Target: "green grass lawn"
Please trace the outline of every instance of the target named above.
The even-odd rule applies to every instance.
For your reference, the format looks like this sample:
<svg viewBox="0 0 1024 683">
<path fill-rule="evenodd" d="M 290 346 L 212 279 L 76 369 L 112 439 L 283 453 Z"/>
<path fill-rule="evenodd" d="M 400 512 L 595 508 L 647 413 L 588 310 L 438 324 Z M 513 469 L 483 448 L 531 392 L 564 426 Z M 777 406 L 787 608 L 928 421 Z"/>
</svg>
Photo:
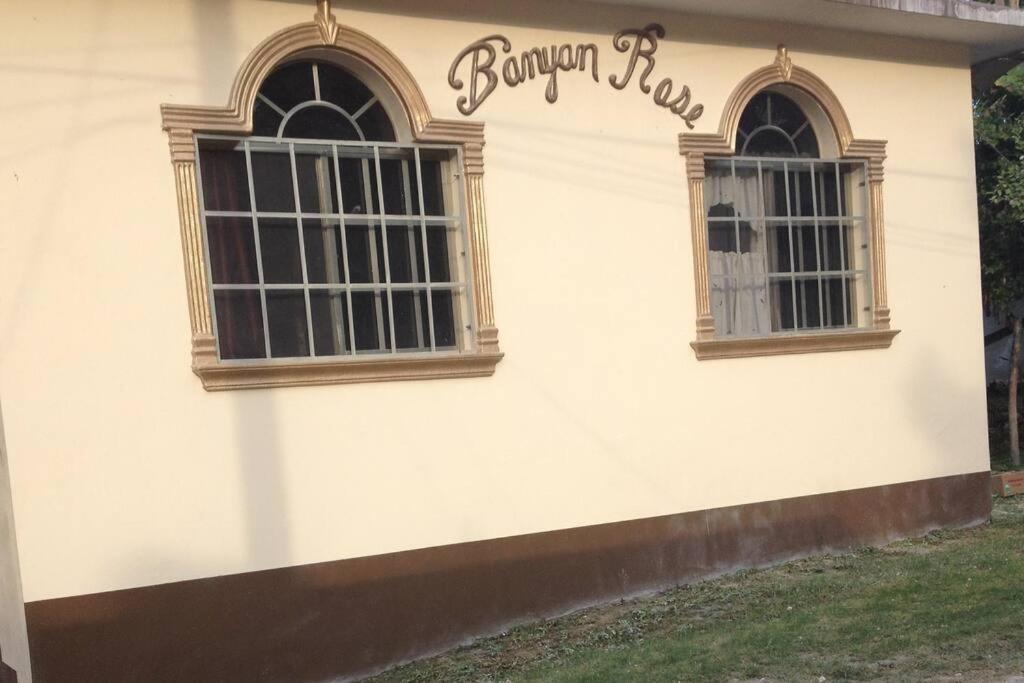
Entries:
<svg viewBox="0 0 1024 683">
<path fill-rule="evenodd" d="M 991 524 L 977 529 L 936 532 L 926 537 L 844 555 L 816 557 L 768 569 L 750 571 L 517 628 L 440 657 L 393 670 L 376 681 L 664 681 L 768 679 L 778 681 L 857 680 L 1000 680 L 1024 674 L 1024 498 L 997 500 Z"/>
</svg>

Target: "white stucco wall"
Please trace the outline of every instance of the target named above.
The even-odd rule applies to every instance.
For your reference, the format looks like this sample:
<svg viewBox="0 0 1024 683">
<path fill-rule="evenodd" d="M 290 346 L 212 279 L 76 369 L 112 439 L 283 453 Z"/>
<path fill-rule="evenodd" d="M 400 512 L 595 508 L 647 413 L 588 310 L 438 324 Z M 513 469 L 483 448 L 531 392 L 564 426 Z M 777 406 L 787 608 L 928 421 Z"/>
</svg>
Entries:
<svg viewBox="0 0 1024 683">
<path fill-rule="evenodd" d="M 498 90 L 472 118 L 487 122 L 486 189 L 496 315 L 505 357 L 494 378 L 206 394 L 189 367 L 189 331 L 174 181 L 158 104 L 223 104 L 239 64 L 259 41 L 280 28 L 310 19 L 314 3 L 295 0 L 71 0 L 61 3 L 4 3 L 0 55 L 0 208 L 0 374 L 26 599 L 33 600 L 979 471 L 988 469 L 969 74 L 964 55 L 953 49 L 780 26 L 743 24 L 569 3 L 508 3 L 489 18 L 456 2 L 412 3 L 409 17 L 396 2 L 336 11 L 340 21 L 371 34 L 393 50 L 416 76 L 436 116 L 459 117 L 445 74 L 458 49 L 490 33 L 506 33 L 516 51 L 550 43 L 593 42 L 601 47 L 601 84 L 584 74 L 559 74 L 560 101 L 545 103 L 543 81 Z M 655 75 L 687 83 L 707 109 L 696 130 L 712 133 L 730 90 L 750 72 L 773 61 L 777 41 L 788 44 L 795 62 L 822 77 L 839 94 L 858 137 L 887 139 L 886 199 L 889 297 L 899 335 L 890 350 L 697 363 L 688 344 L 694 336 L 694 294 L 685 172 L 675 139 L 683 124 L 632 85 L 620 93 L 606 82 L 626 61 L 610 44 L 615 31 L 651 21 L 666 25 Z"/>
</svg>

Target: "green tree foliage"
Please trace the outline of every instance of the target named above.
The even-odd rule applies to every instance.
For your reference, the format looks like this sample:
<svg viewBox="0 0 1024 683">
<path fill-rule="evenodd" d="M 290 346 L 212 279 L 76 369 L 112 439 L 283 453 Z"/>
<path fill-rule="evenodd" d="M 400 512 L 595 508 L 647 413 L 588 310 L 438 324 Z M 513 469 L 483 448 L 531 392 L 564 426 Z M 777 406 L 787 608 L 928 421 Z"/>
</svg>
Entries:
<svg viewBox="0 0 1024 683">
<path fill-rule="evenodd" d="M 980 215 L 983 289 L 987 304 L 993 312 L 1010 316 L 1012 303 L 1024 296 L 1024 65 L 1020 65 L 998 80 L 993 88 L 975 101 L 976 158 Z"/>
<path fill-rule="evenodd" d="M 1021 350 L 1022 322 L 1014 317 L 1013 304 L 1024 297 L 1024 65 L 1020 65 L 999 79 L 992 88 L 975 101 L 975 127 L 983 290 L 987 305 L 992 312 L 1011 320 L 1014 336 L 1009 393 L 1009 429 L 1010 455 L 1015 466 L 1021 465 L 1016 402 Z"/>
</svg>

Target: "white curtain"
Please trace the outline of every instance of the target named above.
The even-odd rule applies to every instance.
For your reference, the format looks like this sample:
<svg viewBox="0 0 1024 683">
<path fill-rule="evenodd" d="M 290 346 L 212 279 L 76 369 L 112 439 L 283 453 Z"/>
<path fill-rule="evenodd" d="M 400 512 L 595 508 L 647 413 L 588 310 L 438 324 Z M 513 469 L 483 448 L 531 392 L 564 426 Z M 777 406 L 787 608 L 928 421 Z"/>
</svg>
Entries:
<svg viewBox="0 0 1024 683">
<path fill-rule="evenodd" d="M 737 169 L 735 183 L 731 174 L 721 175 L 710 175 L 706 178 L 705 189 L 706 202 L 708 207 L 723 205 L 731 207 L 739 217 L 749 220 L 760 215 L 760 206 L 761 188 L 758 183 L 756 171 L 748 169 Z M 770 176 L 765 174 L 767 181 Z"/>
<path fill-rule="evenodd" d="M 711 307 L 714 318 L 716 336 L 757 336 L 771 332 L 763 258 L 760 252 L 737 253 L 712 251 L 709 255 L 709 263 L 711 286 Z"/>
<path fill-rule="evenodd" d="M 715 323 L 715 331 L 717 336 L 758 336 L 770 333 L 770 325 L 764 257 L 762 253 L 763 227 L 760 219 L 762 191 L 773 188 L 760 186 L 756 172 L 737 169 L 735 183 L 731 173 L 721 176 L 708 176 L 705 189 L 708 206 L 722 205 L 730 207 L 740 226 L 740 238 L 735 251 L 709 251 L 709 268 L 711 291 L 710 304 Z M 770 174 L 765 174 L 765 185 L 770 183 Z"/>
</svg>

